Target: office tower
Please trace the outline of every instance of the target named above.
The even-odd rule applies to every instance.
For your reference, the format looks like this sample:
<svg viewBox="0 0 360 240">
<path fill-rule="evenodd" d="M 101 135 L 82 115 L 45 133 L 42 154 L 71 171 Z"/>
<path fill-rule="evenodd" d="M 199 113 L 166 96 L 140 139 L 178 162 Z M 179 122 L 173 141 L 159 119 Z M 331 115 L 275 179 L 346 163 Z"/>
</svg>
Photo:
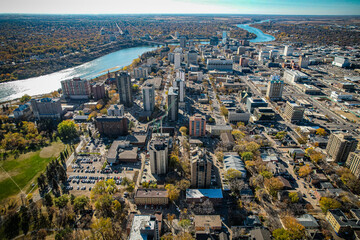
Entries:
<svg viewBox="0 0 360 240">
<path fill-rule="evenodd" d="M 194 50 L 189 50 L 189 52 L 187 54 L 187 66 L 190 66 L 190 64 L 198 65 L 197 64 L 198 53 Z"/>
<path fill-rule="evenodd" d="M 171 53 L 168 53 L 168 60 L 170 63 L 174 63 L 174 58 L 175 54 L 173 52 L 169 52 Z"/>
<path fill-rule="evenodd" d="M 185 81 L 181 79 L 176 79 L 173 83 L 173 87 L 178 89 L 179 98 L 179 102 L 184 102 L 185 94 Z"/>
<path fill-rule="evenodd" d="M 178 88 L 170 87 L 168 93 L 168 120 L 171 121 L 177 121 L 178 119 L 179 98 Z"/>
<path fill-rule="evenodd" d="M 239 61 L 239 65 L 242 67 L 248 67 L 248 65 L 249 59 L 247 59 L 244 57 L 240 57 Z"/>
<path fill-rule="evenodd" d="M 153 137 L 149 144 L 150 161 L 151 173 L 156 174 L 166 174 L 168 169 L 168 154 L 169 140 L 167 136 L 163 135 L 158 135 L 154 137 Z"/>
<path fill-rule="evenodd" d="M 300 56 L 299 61 L 299 67 L 302 68 L 307 68 L 309 64 L 309 58 L 304 56 Z"/>
<path fill-rule="evenodd" d="M 271 100 L 279 100 L 282 98 L 282 94 L 284 86 L 284 82 L 280 80 L 280 77 L 278 76 L 272 76 L 272 78 L 269 83 L 267 89 L 267 91 L 266 96 Z"/>
<path fill-rule="evenodd" d="M 63 93 L 63 94 L 66 98 L 75 99 L 87 99 L 91 97 L 91 88 L 89 80 L 77 78 L 72 78 L 74 79 L 70 79 L 61 81 L 61 86 Z"/>
<path fill-rule="evenodd" d="M 305 108 L 299 105 L 294 102 L 287 101 L 284 112 L 285 118 L 291 122 L 297 122 L 302 120 L 303 118 Z"/>
<path fill-rule="evenodd" d="M 30 104 L 31 102 L 31 107 L 34 115 L 37 120 L 49 118 L 50 119 L 60 119 L 62 114 L 62 111 L 60 99 L 42 98 L 44 99 L 31 99 Z"/>
<path fill-rule="evenodd" d="M 152 112 L 155 106 L 155 92 L 154 85 L 149 83 L 147 83 L 143 88 L 143 103 L 144 111 L 150 111 Z"/>
<path fill-rule="evenodd" d="M 294 50 L 292 46 L 286 45 L 285 44 L 284 52 L 284 56 L 291 56 L 293 54 L 293 50 Z"/>
<path fill-rule="evenodd" d="M 126 72 L 124 71 L 120 71 L 115 74 L 116 78 L 117 85 L 119 96 L 120 104 L 122 104 L 127 107 L 131 107 L 133 103 L 132 96 L 132 87 L 130 75 Z"/>
<path fill-rule="evenodd" d="M 239 46 L 237 50 L 237 55 L 241 55 L 245 54 L 246 48 L 242 46 Z"/>
<path fill-rule="evenodd" d="M 223 31 L 222 34 L 222 42 L 223 44 L 227 43 L 227 31 Z"/>
<path fill-rule="evenodd" d="M 357 147 L 358 141 L 352 136 L 348 134 L 338 133 L 332 133 L 329 139 L 326 149 L 327 154 L 336 162 L 344 162 L 348 159 L 349 153 L 355 151 Z"/>
<path fill-rule="evenodd" d="M 175 37 L 177 40 L 180 36 L 179 32 L 176 31 L 175 33 Z"/>
<path fill-rule="evenodd" d="M 185 81 L 185 71 L 183 69 L 179 69 L 177 70 L 176 71 L 176 77 L 177 79 L 181 79 L 181 80 Z"/>
<path fill-rule="evenodd" d="M 269 57 L 269 51 L 262 50 L 259 52 L 258 59 L 260 61 L 264 59 L 268 59 Z"/>
<path fill-rule="evenodd" d="M 233 70 L 233 60 L 229 59 L 207 59 L 207 70 L 227 71 L 232 72 Z"/>
<path fill-rule="evenodd" d="M 216 37 L 210 37 L 210 45 L 214 46 L 218 45 L 219 41 L 218 37 L 214 36 Z"/>
<path fill-rule="evenodd" d="M 360 178 L 360 152 L 351 152 L 348 157 L 346 161 L 346 167 L 348 167 L 352 173 L 353 173 L 355 177 Z"/>
<path fill-rule="evenodd" d="M 181 37 L 179 38 L 180 42 L 180 46 L 181 48 L 185 48 L 186 46 L 186 38 L 185 37 Z"/>
<path fill-rule="evenodd" d="M 190 117 L 189 120 L 189 136 L 199 137 L 200 136 L 205 136 L 206 134 L 206 121 L 205 117 L 199 114 L 195 114 L 195 115 Z"/>
<path fill-rule="evenodd" d="M 205 151 L 198 148 L 191 152 L 191 186 L 194 188 L 206 188 L 210 187 L 211 181 L 211 177 L 212 161 L 210 157 Z"/>
</svg>

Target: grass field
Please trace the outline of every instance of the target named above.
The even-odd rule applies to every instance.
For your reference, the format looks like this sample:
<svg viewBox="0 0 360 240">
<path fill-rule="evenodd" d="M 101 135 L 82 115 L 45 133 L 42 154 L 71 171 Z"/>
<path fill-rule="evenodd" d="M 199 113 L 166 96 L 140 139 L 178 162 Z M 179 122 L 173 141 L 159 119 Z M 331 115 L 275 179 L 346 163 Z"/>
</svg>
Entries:
<svg viewBox="0 0 360 240">
<path fill-rule="evenodd" d="M 38 151 L 21 154 L 16 160 L 11 155 L 7 160 L 0 162 L 0 170 L 1 174 L 0 183 L 0 202 L 7 198 L 16 194 L 20 193 L 19 186 L 27 194 L 31 188 L 31 184 L 36 182 L 36 177 L 40 175 L 40 173 L 44 171 L 48 162 L 50 162 L 52 158 L 58 156 L 64 148 L 63 144 L 59 142 L 56 142 Z M 16 183 L 16 185 L 9 176 L 9 174 Z"/>
</svg>

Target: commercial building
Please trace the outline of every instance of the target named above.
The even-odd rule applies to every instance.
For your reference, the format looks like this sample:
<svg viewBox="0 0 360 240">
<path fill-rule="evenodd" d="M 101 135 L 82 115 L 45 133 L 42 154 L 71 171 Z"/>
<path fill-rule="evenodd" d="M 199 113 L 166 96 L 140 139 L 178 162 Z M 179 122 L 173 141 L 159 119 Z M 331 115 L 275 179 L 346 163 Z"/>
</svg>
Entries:
<svg viewBox="0 0 360 240">
<path fill-rule="evenodd" d="M 355 177 L 360 178 L 360 152 L 351 152 L 348 157 L 345 164 L 355 176 Z"/>
<path fill-rule="evenodd" d="M 166 189 L 138 189 L 136 192 L 134 199 L 136 205 L 167 205 L 169 202 L 168 193 Z"/>
<path fill-rule="evenodd" d="M 179 38 L 180 43 L 180 47 L 183 48 L 187 47 L 186 46 L 186 37 L 183 36 Z"/>
<path fill-rule="evenodd" d="M 168 120 L 171 121 L 175 121 L 175 123 L 178 119 L 179 105 L 179 92 L 177 88 L 171 87 L 170 87 L 168 91 Z"/>
<path fill-rule="evenodd" d="M 331 63 L 335 66 L 340 67 L 342 68 L 351 66 L 350 65 L 350 62 L 348 58 L 342 57 L 335 57 L 333 62 Z"/>
<path fill-rule="evenodd" d="M 72 78 L 74 79 L 69 79 L 61 81 L 61 86 L 63 93 L 63 94 L 66 98 L 75 99 L 73 100 L 83 99 L 87 99 L 91 97 L 91 90 L 90 83 L 88 80 L 77 78 Z"/>
<path fill-rule="evenodd" d="M 308 75 L 305 74 L 297 70 L 294 70 L 286 69 L 283 77 L 286 83 L 291 84 L 295 84 L 297 82 L 307 82 L 308 80 Z"/>
<path fill-rule="evenodd" d="M 30 104 L 31 102 L 31 106 L 35 119 L 39 120 L 47 118 L 54 119 L 60 119 L 62 115 L 62 110 L 61 106 L 60 99 L 43 98 L 44 99 L 31 99 Z"/>
<path fill-rule="evenodd" d="M 210 37 L 210 45 L 215 46 L 219 44 L 219 40 L 218 37 L 214 36 L 216 37 Z"/>
<path fill-rule="evenodd" d="M 133 74 L 134 78 L 138 80 L 142 78 L 145 79 L 149 78 L 148 77 L 148 68 L 138 67 L 139 68 L 135 68 L 133 71 Z"/>
<path fill-rule="evenodd" d="M 264 98 L 257 98 L 249 97 L 248 99 L 247 97 L 247 101 L 246 105 L 247 109 L 250 113 L 253 113 L 255 109 L 255 108 L 262 107 L 267 107 L 268 105 L 268 104 Z"/>
<path fill-rule="evenodd" d="M 112 106 L 111 104 L 107 110 L 108 117 L 109 116 L 116 116 L 120 117 L 124 116 L 124 106 L 119 104 L 113 104 Z"/>
<path fill-rule="evenodd" d="M 308 57 L 304 56 L 300 56 L 299 61 L 299 67 L 302 68 L 307 68 L 309 64 L 310 61 Z"/>
<path fill-rule="evenodd" d="M 304 107 L 303 107 L 299 105 L 294 102 L 287 101 L 285 108 L 284 113 L 285 118 L 291 122 L 297 122 L 302 120 L 303 119 L 304 111 L 305 111 Z"/>
<path fill-rule="evenodd" d="M 174 51 L 174 68 L 175 70 L 181 68 L 182 56 L 182 49 L 180 48 L 176 48 Z"/>
<path fill-rule="evenodd" d="M 206 201 L 208 199 L 215 205 L 220 205 L 222 202 L 223 197 L 222 190 L 223 189 L 187 189 L 186 192 L 186 201 L 189 203 L 202 203 Z"/>
<path fill-rule="evenodd" d="M 355 218 L 354 219 L 350 219 L 339 209 L 330 209 L 326 214 L 326 219 L 332 227 L 336 233 L 337 234 L 341 235 L 346 233 L 348 234 L 352 232 L 354 230 L 360 230 L 360 223 L 359 219 Z M 351 209 L 350 212 L 352 211 Z"/>
<path fill-rule="evenodd" d="M 216 231 L 220 231 L 222 227 L 222 221 L 220 215 L 195 215 L 194 217 L 195 231 L 204 231 L 209 232 Z"/>
<path fill-rule="evenodd" d="M 156 174 L 165 174 L 167 173 L 168 165 L 168 155 L 169 141 L 168 137 L 164 135 L 160 135 L 160 136 L 153 137 L 149 144 L 150 161 L 151 173 Z"/>
<path fill-rule="evenodd" d="M 149 84 L 145 84 L 142 89 L 143 91 L 143 105 L 144 111 L 148 111 L 152 112 L 154 110 L 155 104 L 155 89 L 153 84 L 147 83 Z"/>
<path fill-rule="evenodd" d="M 187 66 L 191 66 L 189 65 L 192 64 L 197 65 L 198 61 L 197 63 L 198 53 L 194 50 L 189 50 L 189 51 L 186 55 Z"/>
<path fill-rule="evenodd" d="M 206 121 L 205 117 L 199 114 L 195 114 L 195 115 L 190 117 L 189 120 L 189 136 L 194 137 L 205 136 L 206 134 Z"/>
<path fill-rule="evenodd" d="M 250 116 L 251 114 L 248 112 L 244 112 L 239 108 L 234 111 L 229 111 L 228 114 L 228 118 L 229 122 L 235 124 L 239 122 L 241 122 L 245 123 L 245 124 L 249 122 Z"/>
<path fill-rule="evenodd" d="M 111 164 L 115 164 L 119 162 L 137 162 L 138 160 L 138 147 L 133 147 L 129 141 L 121 140 L 117 140 L 112 143 L 112 144 L 109 150 L 108 151 L 107 158 L 107 162 Z"/>
<path fill-rule="evenodd" d="M 129 231 L 129 239 L 134 240 L 145 240 L 149 239 L 156 240 L 160 240 L 161 229 L 162 221 L 162 216 L 161 214 L 149 215 L 139 215 L 135 214 L 131 222 L 131 229 L 127 231 Z"/>
<path fill-rule="evenodd" d="M 212 70 L 223 71 L 227 71 L 232 72 L 233 70 L 233 60 L 223 59 L 207 59 L 207 70 L 211 71 Z"/>
<path fill-rule="evenodd" d="M 94 100 L 99 100 L 105 98 L 106 94 L 105 90 L 105 86 L 103 82 L 98 82 L 94 84 L 91 84 L 91 94 Z"/>
<path fill-rule="evenodd" d="M 210 187 L 211 181 L 211 171 L 213 163 L 209 155 L 204 151 L 198 148 L 195 148 L 197 149 L 191 151 L 191 186 L 194 188 L 206 188 Z"/>
<path fill-rule="evenodd" d="M 26 119 L 30 116 L 32 112 L 30 106 L 32 104 L 27 104 L 29 103 L 23 105 L 19 105 L 13 112 L 15 120 L 16 119 L 21 119 L 25 120 Z"/>
<path fill-rule="evenodd" d="M 341 102 L 345 100 L 345 101 L 347 100 L 351 100 L 349 101 L 353 100 L 353 95 L 351 94 L 346 94 L 334 91 L 333 90 L 330 96 L 332 99 L 338 102 Z"/>
<path fill-rule="evenodd" d="M 358 144 L 358 140 L 357 140 L 352 136 L 348 134 L 338 133 L 332 133 L 329 139 L 327 147 L 326 146 L 326 151 L 329 157 L 330 157 L 336 162 L 345 162 L 347 159 L 350 153 L 356 150 Z"/>
<path fill-rule="evenodd" d="M 223 31 L 222 34 L 222 43 L 225 44 L 227 43 L 227 38 L 228 34 L 227 31 Z"/>
<path fill-rule="evenodd" d="M 260 107 L 255 109 L 253 114 L 257 122 L 258 121 L 265 121 L 263 122 L 270 121 L 274 121 L 276 117 L 276 113 L 274 111 L 271 107 Z"/>
<path fill-rule="evenodd" d="M 305 94 L 314 95 L 321 95 L 322 93 L 322 91 L 317 87 L 312 85 L 306 84 L 296 84 L 295 86 L 300 90 L 304 92 Z"/>
<path fill-rule="evenodd" d="M 282 97 L 283 90 L 284 86 L 284 82 L 280 80 L 280 77 L 278 76 L 273 76 L 271 81 L 270 79 L 267 89 L 266 96 L 271 100 L 280 100 Z"/>
<path fill-rule="evenodd" d="M 219 136 L 222 134 L 220 133 L 226 132 L 230 132 L 232 131 L 232 127 L 229 125 L 210 125 L 210 133 L 214 136 Z"/>
<path fill-rule="evenodd" d="M 128 131 L 128 119 L 123 117 L 113 116 L 100 116 L 95 119 L 95 125 L 101 135 L 108 136 L 106 137 L 116 138 L 119 136 L 127 135 Z"/>
<path fill-rule="evenodd" d="M 184 69 L 177 69 L 176 72 L 176 79 L 180 79 L 184 81 L 185 81 L 185 73 Z M 202 72 L 201 73 L 202 75 Z"/>
<path fill-rule="evenodd" d="M 128 73 L 124 71 L 119 71 L 121 72 L 116 72 L 115 76 L 118 90 L 120 103 L 127 107 L 131 107 L 133 103 L 132 96 L 132 87 L 130 75 Z"/>
</svg>

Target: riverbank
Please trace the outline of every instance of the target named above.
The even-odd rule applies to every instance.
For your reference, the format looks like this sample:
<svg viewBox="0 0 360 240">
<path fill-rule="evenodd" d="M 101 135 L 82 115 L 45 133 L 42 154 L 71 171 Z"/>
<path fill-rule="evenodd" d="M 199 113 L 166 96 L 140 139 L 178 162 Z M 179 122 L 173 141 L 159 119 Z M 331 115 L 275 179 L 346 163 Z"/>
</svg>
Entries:
<svg viewBox="0 0 360 240">
<path fill-rule="evenodd" d="M 256 35 L 256 37 L 255 39 L 251 39 L 250 42 L 254 43 L 258 43 L 275 41 L 276 39 L 275 37 L 269 34 L 265 33 L 261 30 L 257 28 L 250 26 L 255 24 L 259 24 L 269 21 L 267 20 L 262 20 L 264 21 L 249 23 L 245 24 L 241 24 L 235 25 L 238 27 L 251 33 Z"/>
<path fill-rule="evenodd" d="M 44 75 L 53 73 L 69 68 L 75 67 L 103 56 L 110 53 L 118 51 L 124 49 L 136 47 L 149 45 L 153 45 L 143 41 L 132 41 L 130 42 L 114 42 L 101 46 L 97 49 L 90 52 L 74 53 L 68 55 L 57 59 L 53 59 L 33 61 L 22 63 L 17 65 L 5 66 L 1 66 L 2 70 L 9 73 L 9 79 L 1 80 L 0 83 L 22 80 L 30 78 L 38 77 Z M 11 79 L 14 75 L 18 77 L 15 79 Z"/>
</svg>

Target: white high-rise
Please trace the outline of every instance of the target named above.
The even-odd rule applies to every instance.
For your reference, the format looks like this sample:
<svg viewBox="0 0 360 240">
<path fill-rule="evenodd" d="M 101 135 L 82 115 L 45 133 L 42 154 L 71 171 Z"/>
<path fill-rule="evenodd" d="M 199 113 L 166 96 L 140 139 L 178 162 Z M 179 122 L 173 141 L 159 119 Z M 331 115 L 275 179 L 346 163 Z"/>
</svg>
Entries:
<svg viewBox="0 0 360 240">
<path fill-rule="evenodd" d="M 173 87 L 179 89 L 179 100 L 180 102 L 184 102 L 185 94 L 185 81 L 181 79 L 176 79 L 173 83 Z"/>
<path fill-rule="evenodd" d="M 178 69 L 176 72 L 176 79 L 181 79 L 185 81 L 185 71 L 182 69 Z"/>
<path fill-rule="evenodd" d="M 286 45 L 285 44 L 284 52 L 284 56 L 291 56 L 293 54 L 293 50 L 294 50 L 292 46 Z"/>
<path fill-rule="evenodd" d="M 271 100 L 279 100 L 282 98 L 282 94 L 284 86 L 284 82 L 280 80 L 280 77 L 278 76 L 272 76 L 272 78 L 269 83 L 267 89 L 267 91 L 266 96 Z"/>
<path fill-rule="evenodd" d="M 181 66 L 182 50 L 181 48 L 176 48 L 174 51 L 174 69 L 179 69 Z"/>
<path fill-rule="evenodd" d="M 167 173 L 168 165 L 168 150 L 169 142 L 168 138 L 162 135 L 154 137 L 150 142 L 149 145 L 150 161 L 151 173 L 154 174 L 165 174 Z"/>
<path fill-rule="evenodd" d="M 144 111 L 153 111 L 153 110 L 155 106 L 155 94 L 154 85 L 149 83 L 145 85 L 142 90 L 143 90 L 143 103 Z"/>
</svg>

